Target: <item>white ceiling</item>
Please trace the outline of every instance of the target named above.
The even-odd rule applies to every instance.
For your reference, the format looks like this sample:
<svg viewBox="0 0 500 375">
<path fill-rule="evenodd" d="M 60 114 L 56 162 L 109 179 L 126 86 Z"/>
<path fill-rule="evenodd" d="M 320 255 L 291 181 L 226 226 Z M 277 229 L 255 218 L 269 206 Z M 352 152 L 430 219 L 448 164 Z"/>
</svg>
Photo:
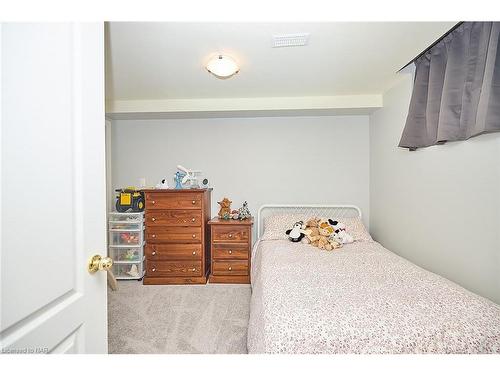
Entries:
<svg viewBox="0 0 500 375">
<path fill-rule="evenodd" d="M 170 99 L 323 96 L 380 94 L 398 78 L 395 72 L 453 26 L 454 22 L 367 23 L 154 23 L 112 22 L 107 25 L 106 78 L 107 101 L 128 100 L 165 100 Z M 230 79 L 220 80 L 206 72 L 204 65 L 209 57 L 218 53 L 228 54 L 237 60 L 241 68 L 240 73 Z M 309 45 L 304 47 L 272 48 L 272 36 L 276 34 L 310 32 Z"/>
</svg>

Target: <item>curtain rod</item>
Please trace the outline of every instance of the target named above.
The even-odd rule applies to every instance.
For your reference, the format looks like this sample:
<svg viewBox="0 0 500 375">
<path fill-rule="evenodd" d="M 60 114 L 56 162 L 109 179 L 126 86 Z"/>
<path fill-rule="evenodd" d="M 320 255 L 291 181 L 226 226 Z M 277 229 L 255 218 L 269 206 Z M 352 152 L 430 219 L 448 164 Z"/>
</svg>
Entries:
<svg viewBox="0 0 500 375">
<path fill-rule="evenodd" d="M 465 23 L 462 21 L 460 22 L 459 22 L 444 34 L 428 47 L 414 58 L 410 61 L 404 66 L 400 69 L 397 71 L 399 72 L 414 62 L 432 48 L 443 39 L 457 28 L 462 24 Z"/>
</svg>

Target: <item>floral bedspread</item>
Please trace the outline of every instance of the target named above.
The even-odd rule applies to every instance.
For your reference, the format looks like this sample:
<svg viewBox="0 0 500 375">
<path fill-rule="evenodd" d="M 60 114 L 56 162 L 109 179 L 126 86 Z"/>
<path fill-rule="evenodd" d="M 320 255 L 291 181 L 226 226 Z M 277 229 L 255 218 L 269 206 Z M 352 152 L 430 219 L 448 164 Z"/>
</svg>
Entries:
<svg viewBox="0 0 500 375">
<path fill-rule="evenodd" d="M 500 353 L 500 306 L 467 290 L 444 278 L 423 269 L 389 251 L 376 242 L 356 242 L 334 251 L 325 251 L 306 245 L 283 240 L 261 241 L 255 246 L 252 262 L 252 292 L 250 318 L 248 332 L 248 353 Z"/>
</svg>

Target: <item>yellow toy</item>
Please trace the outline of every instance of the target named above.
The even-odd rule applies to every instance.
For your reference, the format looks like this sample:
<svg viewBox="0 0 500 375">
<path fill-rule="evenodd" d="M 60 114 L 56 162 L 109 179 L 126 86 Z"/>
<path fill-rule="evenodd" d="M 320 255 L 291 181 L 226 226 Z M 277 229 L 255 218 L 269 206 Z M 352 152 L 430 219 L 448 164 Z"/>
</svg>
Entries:
<svg viewBox="0 0 500 375">
<path fill-rule="evenodd" d="M 138 190 L 134 187 L 128 187 L 124 189 L 116 189 L 115 191 L 119 193 L 116 198 L 116 210 L 119 212 L 125 212 L 131 209 L 133 213 L 134 212 L 140 212 L 144 210 L 145 205 L 145 201 L 144 192 Z"/>
</svg>

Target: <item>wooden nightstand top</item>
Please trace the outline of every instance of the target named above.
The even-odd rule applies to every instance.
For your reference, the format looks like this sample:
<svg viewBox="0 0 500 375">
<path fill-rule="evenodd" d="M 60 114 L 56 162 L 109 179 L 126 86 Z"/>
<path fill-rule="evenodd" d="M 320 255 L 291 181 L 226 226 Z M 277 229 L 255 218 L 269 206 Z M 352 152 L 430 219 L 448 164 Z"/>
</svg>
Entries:
<svg viewBox="0 0 500 375">
<path fill-rule="evenodd" d="M 251 219 L 240 220 L 228 219 L 230 220 L 221 219 L 217 217 L 213 217 L 208 223 L 210 225 L 214 224 L 221 225 L 253 225 L 253 217 L 249 218 Z"/>
</svg>

